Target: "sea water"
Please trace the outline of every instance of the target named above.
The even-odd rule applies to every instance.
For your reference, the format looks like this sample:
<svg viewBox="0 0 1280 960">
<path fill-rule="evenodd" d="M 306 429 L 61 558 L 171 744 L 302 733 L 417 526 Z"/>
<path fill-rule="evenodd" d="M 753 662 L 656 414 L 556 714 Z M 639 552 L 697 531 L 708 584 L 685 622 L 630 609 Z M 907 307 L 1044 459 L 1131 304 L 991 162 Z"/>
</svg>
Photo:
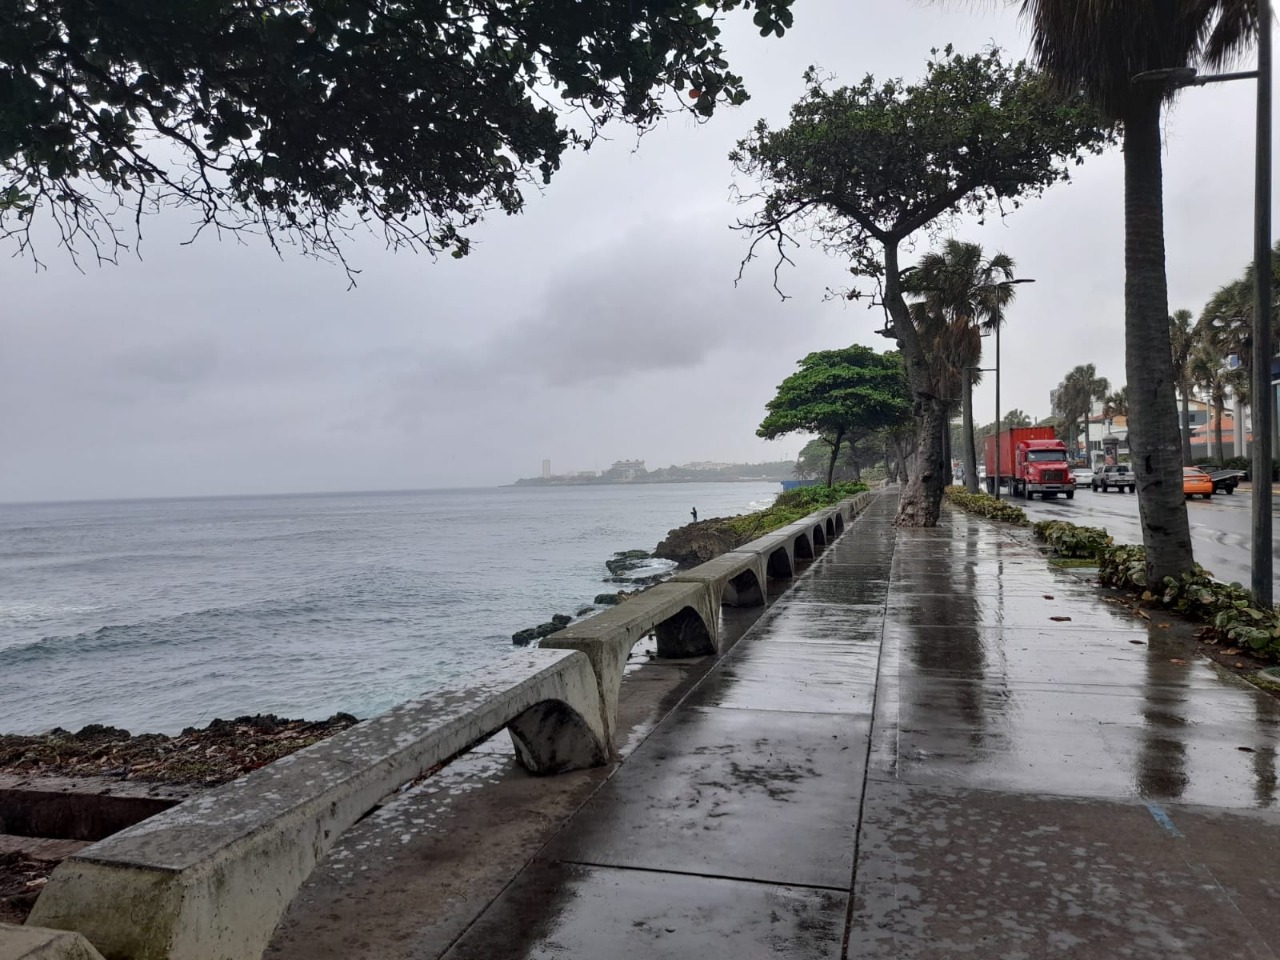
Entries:
<svg viewBox="0 0 1280 960">
<path fill-rule="evenodd" d="M 696 506 L 700 518 L 734 515 L 769 505 L 780 488 L 776 482 L 517 487 L 437 491 L 0 505 L 0 732 L 26 733 L 102 722 L 138 732 L 172 732 L 210 720 L 260 712 L 320 720 L 339 710 L 368 717 L 510 652 L 512 632 L 582 609 L 599 593 L 616 591 L 603 564 L 616 550 L 651 549 Z"/>
</svg>

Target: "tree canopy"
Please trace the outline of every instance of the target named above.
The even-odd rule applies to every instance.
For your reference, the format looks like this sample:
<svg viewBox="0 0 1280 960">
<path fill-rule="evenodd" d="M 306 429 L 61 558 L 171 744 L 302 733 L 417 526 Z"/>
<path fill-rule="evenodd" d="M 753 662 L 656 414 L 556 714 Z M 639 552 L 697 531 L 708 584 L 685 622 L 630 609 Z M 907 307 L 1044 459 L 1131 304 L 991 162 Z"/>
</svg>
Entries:
<svg viewBox="0 0 1280 960">
<path fill-rule="evenodd" d="M 1111 143 L 1113 132 L 1081 98 L 1058 94 L 1044 77 L 1023 63 L 1006 64 L 998 48 L 966 57 L 947 48 L 928 62 L 924 79 L 915 83 L 866 77 L 859 84 L 831 89 L 814 68 L 806 72 L 807 89 L 784 128 L 773 130 L 762 120 L 730 156 L 740 173 L 759 181 L 760 189 L 742 194 L 742 201 L 758 209 L 737 225 L 753 239 L 744 262 L 751 261 L 762 243 L 776 248 L 780 264 L 803 235 L 830 253 L 848 258 L 854 276 L 873 278 L 890 322 L 886 331 L 900 346 L 921 419 L 916 467 L 900 500 L 898 523 L 917 525 L 936 524 L 942 494 L 946 391 L 931 371 L 927 345 L 906 302 L 898 251 L 918 230 L 935 231 L 951 224 L 958 215 L 1001 212 L 1069 177 L 1070 168 Z"/>
<path fill-rule="evenodd" d="M 829 484 L 841 445 L 848 438 L 856 438 L 910 419 L 911 404 L 900 356 L 892 352 L 880 354 L 866 347 L 855 345 L 844 349 L 814 352 L 799 361 L 799 370 L 788 377 L 779 385 L 776 397 L 766 405 L 767 414 L 756 432 L 760 436 L 770 440 L 794 432 L 817 433 L 831 446 L 831 456 L 827 471 Z"/>
<path fill-rule="evenodd" d="M 53 219 L 63 244 L 111 260 L 123 244 L 122 225 L 167 202 L 192 207 L 202 227 L 256 230 L 337 257 L 346 231 L 361 223 L 380 229 L 390 243 L 463 254 L 469 249 L 465 231 L 487 211 L 519 212 L 523 184 L 550 180 L 570 146 L 589 146 L 602 126 L 614 118 L 645 128 L 677 104 L 703 118 L 724 102 L 739 104 L 748 98 L 741 79 L 730 71 L 720 39 L 721 14 L 749 7 L 762 34 L 782 34 L 791 23 L 790 0 L 592 0 L 376 0 L 0 0 L 0 234 L 28 252 L 41 213 Z"/>
</svg>

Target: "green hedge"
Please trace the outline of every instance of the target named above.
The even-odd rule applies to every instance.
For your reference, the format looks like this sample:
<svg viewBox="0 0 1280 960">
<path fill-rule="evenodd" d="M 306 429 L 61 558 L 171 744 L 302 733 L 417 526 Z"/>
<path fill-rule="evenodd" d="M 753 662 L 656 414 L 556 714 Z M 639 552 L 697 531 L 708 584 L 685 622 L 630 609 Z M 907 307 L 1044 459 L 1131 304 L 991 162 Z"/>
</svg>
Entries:
<svg viewBox="0 0 1280 960">
<path fill-rule="evenodd" d="M 801 487 L 780 494 L 773 505 L 764 510 L 728 519 L 724 523 L 744 542 L 803 518 L 825 506 L 829 506 L 867 491 L 869 487 L 865 483 L 843 482 L 830 487 L 822 486 Z"/>
<path fill-rule="evenodd" d="M 1037 539 L 1047 542 L 1059 556 L 1076 559 L 1098 559 L 1104 550 L 1114 544 L 1114 540 L 1103 528 L 1079 526 L 1066 521 L 1051 520 L 1033 523 L 1033 534 Z"/>
<path fill-rule="evenodd" d="M 1027 518 L 1024 510 L 1003 499 L 998 499 L 986 493 L 969 493 L 961 486 L 947 486 L 944 491 L 944 495 L 948 501 L 969 512 L 994 520 L 1023 525 L 1027 524 Z"/>
</svg>

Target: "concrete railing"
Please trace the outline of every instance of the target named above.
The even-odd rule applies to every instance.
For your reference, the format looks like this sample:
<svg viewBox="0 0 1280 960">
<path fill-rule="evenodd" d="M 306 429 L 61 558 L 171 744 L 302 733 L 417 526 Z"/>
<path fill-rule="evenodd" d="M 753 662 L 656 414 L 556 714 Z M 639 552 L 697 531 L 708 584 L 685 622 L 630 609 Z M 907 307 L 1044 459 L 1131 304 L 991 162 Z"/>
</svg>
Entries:
<svg viewBox="0 0 1280 960">
<path fill-rule="evenodd" d="M 539 775 L 599 765 L 609 758 L 596 679 L 586 658 L 573 652 L 528 649 L 463 679 L 454 687 L 408 703 L 155 816 L 82 850 L 57 868 L 34 906 L 29 925 L 80 932 L 109 960 L 258 960 L 283 912 L 311 871 L 344 831 L 395 790 L 503 728 L 509 729 L 521 764 Z"/>
<path fill-rule="evenodd" d="M 846 529 L 846 525 L 869 504 L 872 494 L 864 493 L 774 531 L 640 593 L 620 605 L 573 624 L 541 641 L 542 648 L 577 650 L 587 655 L 595 672 L 608 743 L 613 744 L 621 682 L 633 644 L 651 632 L 656 634 L 660 658 L 680 658 L 713 654 L 720 650 L 719 613 L 720 605 L 764 605 L 769 581 L 794 577 L 799 560 L 811 560 Z"/>
</svg>

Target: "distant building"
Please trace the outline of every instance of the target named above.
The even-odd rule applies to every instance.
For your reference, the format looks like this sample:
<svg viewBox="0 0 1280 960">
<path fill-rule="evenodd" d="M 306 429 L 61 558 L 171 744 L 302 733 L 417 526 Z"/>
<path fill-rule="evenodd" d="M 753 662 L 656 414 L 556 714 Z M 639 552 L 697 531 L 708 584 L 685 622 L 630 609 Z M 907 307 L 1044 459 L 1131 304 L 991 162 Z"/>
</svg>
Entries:
<svg viewBox="0 0 1280 960">
<path fill-rule="evenodd" d="M 543 459 L 542 464 L 542 470 L 541 475 L 543 479 L 550 479 L 552 475 L 551 472 L 551 461 L 548 459 Z"/>
<path fill-rule="evenodd" d="M 644 460 L 621 460 L 615 462 L 606 474 L 614 479 L 633 480 L 647 473 Z"/>
<path fill-rule="evenodd" d="M 697 461 L 681 465 L 681 469 L 696 471 L 711 471 L 724 469 L 733 466 L 732 464 L 719 462 L 703 461 Z"/>
<path fill-rule="evenodd" d="M 579 471 L 576 473 L 576 477 L 581 478 L 596 478 L 598 475 L 597 471 L 593 470 L 587 470 L 585 471 Z"/>
</svg>

